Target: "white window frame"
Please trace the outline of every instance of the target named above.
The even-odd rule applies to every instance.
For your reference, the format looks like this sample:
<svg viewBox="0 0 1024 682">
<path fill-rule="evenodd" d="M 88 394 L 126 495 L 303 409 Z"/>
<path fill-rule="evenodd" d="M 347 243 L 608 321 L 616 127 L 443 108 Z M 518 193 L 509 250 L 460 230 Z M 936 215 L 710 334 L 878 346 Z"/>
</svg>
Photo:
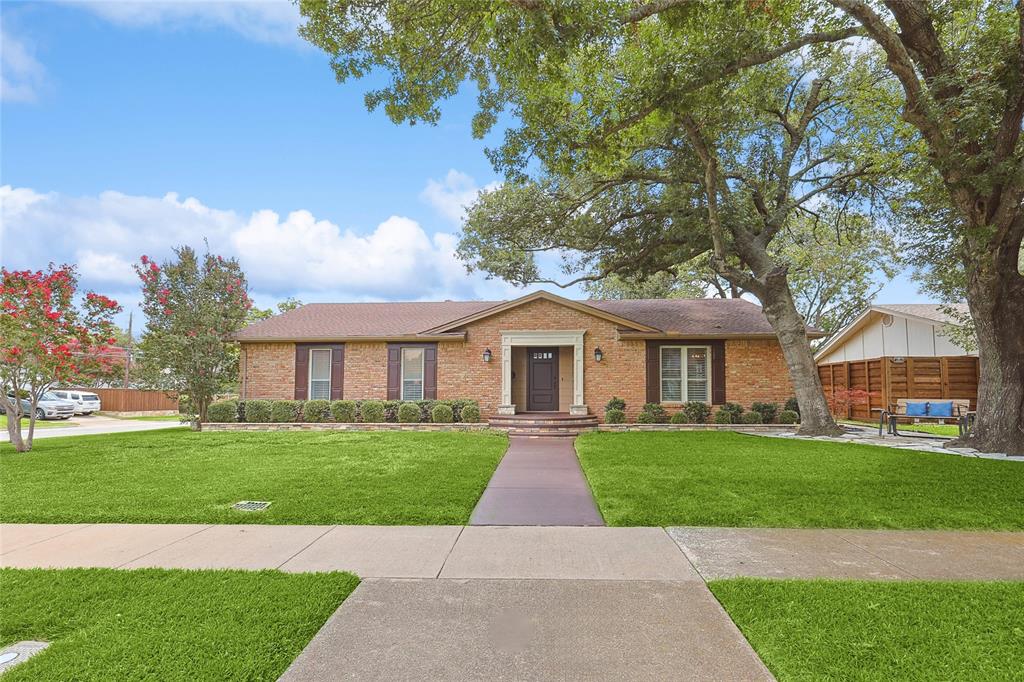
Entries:
<svg viewBox="0 0 1024 682">
<path fill-rule="evenodd" d="M 712 350 L 710 346 L 700 345 L 662 345 L 659 349 L 659 399 L 661 403 L 678 404 L 689 402 L 688 397 L 687 353 L 689 349 L 703 349 L 706 353 L 705 358 L 707 382 L 707 398 L 704 402 L 712 405 L 712 362 L 711 358 Z M 664 382 L 662 369 L 663 363 L 663 353 L 665 349 L 679 349 L 681 358 L 681 383 L 680 400 L 665 401 L 663 394 Z"/>
<path fill-rule="evenodd" d="M 425 364 L 426 348 L 415 346 L 401 346 L 400 363 L 400 399 L 404 401 L 407 400 L 405 393 L 406 350 L 416 350 L 420 351 L 420 369 L 421 373 L 420 382 L 420 397 L 416 400 L 422 400 L 425 393 Z"/>
<path fill-rule="evenodd" d="M 328 351 L 328 373 L 327 384 L 328 382 L 327 400 L 330 400 L 331 391 L 333 387 L 331 380 L 333 357 L 333 350 L 329 347 L 313 347 L 309 349 L 309 354 L 307 364 L 307 399 L 314 400 L 312 391 L 313 377 L 313 351 Z"/>
</svg>

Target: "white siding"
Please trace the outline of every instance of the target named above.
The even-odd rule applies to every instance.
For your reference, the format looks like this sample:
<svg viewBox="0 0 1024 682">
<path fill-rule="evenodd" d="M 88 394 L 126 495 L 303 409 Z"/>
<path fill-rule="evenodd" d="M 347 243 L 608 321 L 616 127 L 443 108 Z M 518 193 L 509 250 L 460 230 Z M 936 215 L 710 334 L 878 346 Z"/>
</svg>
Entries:
<svg viewBox="0 0 1024 682">
<path fill-rule="evenodd" d="M 954 343 L 942 334 L 942 324 L 931 324 L 894 315 L 890 326 L 882 324 L 882 313 L 872 312 L 863 326 L 843 343 L 818 360 L 819 364 L 870 359 L 887 356 L 891 357 L 916 356 L 921 357 L 973 355 Z"/>
</svg>

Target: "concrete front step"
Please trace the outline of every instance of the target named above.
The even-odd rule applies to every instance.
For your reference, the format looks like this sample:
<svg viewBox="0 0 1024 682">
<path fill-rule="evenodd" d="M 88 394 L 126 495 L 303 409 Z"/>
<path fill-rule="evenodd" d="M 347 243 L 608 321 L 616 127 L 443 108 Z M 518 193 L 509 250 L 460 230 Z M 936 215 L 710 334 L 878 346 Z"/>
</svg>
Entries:
<svg viewBox="0 0 1024 682">
<path fill-rule="evenodd" d="M 488 423 L 492 428 L 506 429 L 510 435 L 531 436 L 558 436 L 573 437 L 584 431 L 596 429 L 598 425 L 597 417 L 591 415 L 522 415 L 497 415 L 489 418 Z"/>
</svg>

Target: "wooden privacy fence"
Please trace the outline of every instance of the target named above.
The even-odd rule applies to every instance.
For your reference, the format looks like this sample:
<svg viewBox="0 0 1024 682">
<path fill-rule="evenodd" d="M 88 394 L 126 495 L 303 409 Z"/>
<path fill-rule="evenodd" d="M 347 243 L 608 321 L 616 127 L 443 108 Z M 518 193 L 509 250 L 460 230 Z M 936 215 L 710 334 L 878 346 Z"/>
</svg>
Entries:
<svg viewBox="0 0 1024 682">
<path fill-rule="evenodd" d="M 122 412 L 165 411 L 178 409 L 178 403 L 177 398 L 169 397 L 165 392 L 135 389 L 109 388 L 85 388 L 80 390 L 98 395 L 100 399 L 102 411 Z"/>
<path fill-rule="evenodd" d="M 878 420 L 880 409 L 885 409 L 900 398 L 919 399 L 943 399 L 962 398 L 971 400 L 971 410 L 976 409 L 978 386 L 978 358 L 971 356 L 943 356 L 939 357 L 885 357 L 866 360 L 849 361 L 819 365 L 818 369 L 826 397 L 834 414 L 839 417 L 864 420 Z"/>
</svg>

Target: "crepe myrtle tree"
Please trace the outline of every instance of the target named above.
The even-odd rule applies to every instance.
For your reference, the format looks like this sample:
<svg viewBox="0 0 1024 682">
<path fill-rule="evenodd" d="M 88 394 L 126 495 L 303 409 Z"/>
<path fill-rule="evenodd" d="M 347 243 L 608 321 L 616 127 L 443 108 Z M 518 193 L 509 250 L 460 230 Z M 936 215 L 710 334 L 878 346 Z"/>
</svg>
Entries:
<svg viewBox="0 0 1024 682">
<path fill-rule="evenodd" d="M 102 370 L 107 351 L 115 341 L 112 317 L 122 309 L 117 302 L 104 296 L 88 291 L 76 305 L 77 276 L 73 265 L 50 266 L 44 271 L 20 271 L 0 270 L 0 389 L 0 402 L 6 415 L 10 441 L 18 452 L 28 452 L 32 447 L 38 404 L 42 396 L 55 385 L 76 383 Z M 21 418 L 29 416 L 28 434 L 22 435 Z M 28 401 L 27 410 L 21 400 Z"/>
<path fill-rule="evenodd" d="M 198 430 L 206 419 L 208 407 L 218 393 L 237 379 L 238 355 L 232 351 L 234 334 L 245 325 L 248 312 L 252 305 L 248 295 L 245 277 L 237 261 L 208 253 L 200 257 L 190 246 L 175 248 L 175 258 L 160 264 L 143 255 L 135 268 L 142 282 L 142 307 L 147 317 L 147 326 L 140 343 L 143 377 L 148 384 L 189 398 L 187 405 L 194 428 Z"/>
</svg>

